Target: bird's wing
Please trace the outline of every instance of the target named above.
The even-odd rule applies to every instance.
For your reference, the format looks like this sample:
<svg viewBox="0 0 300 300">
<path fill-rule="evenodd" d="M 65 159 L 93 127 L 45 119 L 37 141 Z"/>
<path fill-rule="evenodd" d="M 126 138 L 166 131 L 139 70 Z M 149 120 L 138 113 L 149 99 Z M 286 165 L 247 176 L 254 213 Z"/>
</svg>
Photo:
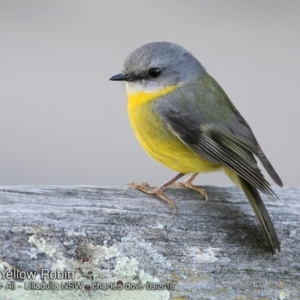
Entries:
<svg viewBox="0 0 300 300">
<path fill-rule="evenodd" d="M 185 98 L 185 92 L 176 93 L 176 99 L 171 95 L 156 102 L 153 109 L 170 130 L 187 146 L 201 156 L 213 162 L 218 162 L 237 173 L 239 176 L 272 198 L 276 198 L 276 196 L 270 187 L 270 185 L 264 177 L 259 168 L 253 154 L 263 161 L 264 166 L 267 165 L 267 170 L 275 181 L 280 184 L 281 180 L 261 150 L 249 126 L 230 101 L 226 103 L 226 109 L 230 108 L 232 112 L 231 117 L 225 116 L 226 122 L 222 122 L 222 116 L 218 116 L 221 121 L 214 120 L 210 117 L 208 112 L 201 108 L 201 104 L 190 95 Z"/>
<path fill-rule="evenodd" d="M 233 111 L 234 113 L 230 122 L 227 126 L 232 133 L 238 140 L 243 142 L 245 147 L 255 155 L 258 157 L 264 167 L 276 184 L 283 187 L 283 184 L 279 176 L 268 159 L 265 155 L 255 138 L 255 137 L 250 127 L 246 121 L 234 106 Z"/>
</svg>

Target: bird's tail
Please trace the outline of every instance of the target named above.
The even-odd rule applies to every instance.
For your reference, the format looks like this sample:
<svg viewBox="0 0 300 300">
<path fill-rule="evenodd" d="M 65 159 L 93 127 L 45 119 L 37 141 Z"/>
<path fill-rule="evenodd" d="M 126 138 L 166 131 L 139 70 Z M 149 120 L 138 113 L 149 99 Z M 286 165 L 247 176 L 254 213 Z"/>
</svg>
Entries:
<svg viewBox="0 0 300 300">
<path fill-rule="evenodd" d="M 252 185 L 243 179 L 231 170 L 226 169 L 226 173 L 228 174 L 232 181 L 242 189 L 246 195 L 259 221 L 264 231 L 273 254 L 277 251 L 280 252 L 280 243 L 274 227 L 270 217 L 263 202 L 257 189 Z"/>
</svg>

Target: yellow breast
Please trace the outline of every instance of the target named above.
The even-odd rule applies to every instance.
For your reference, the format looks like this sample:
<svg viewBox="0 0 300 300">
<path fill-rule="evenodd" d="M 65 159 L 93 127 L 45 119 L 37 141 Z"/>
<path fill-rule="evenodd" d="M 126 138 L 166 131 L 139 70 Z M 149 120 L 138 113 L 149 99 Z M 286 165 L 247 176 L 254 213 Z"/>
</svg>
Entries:
<svg viewBox="0 0 300 300">
<path fill-rule="evenodd" d="M 173 134 L 152 109 L 153 101 L 157 100 L 161 97 L 173 91 L 178 87 L 175 86 L 171 86 L 155 91 L 133 91 L 127 88 L 128 102 L 128 106 L 127 106 L 130 122 L 137 138 L 147 153 L 152 157 L 175 171 L 185 173 L 185 174 L 195 172 L 209 172 L 217 169 L 216 165 L 204 159 L 190 149 L 174 134 Z"/>
</svg>

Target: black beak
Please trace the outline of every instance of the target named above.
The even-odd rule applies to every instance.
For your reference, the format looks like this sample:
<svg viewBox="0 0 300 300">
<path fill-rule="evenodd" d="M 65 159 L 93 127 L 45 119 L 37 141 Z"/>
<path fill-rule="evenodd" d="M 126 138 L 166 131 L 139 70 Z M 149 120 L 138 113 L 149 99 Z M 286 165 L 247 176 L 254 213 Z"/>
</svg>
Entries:
<svg viewBox="0 0 300 300">
<path fill-rule="evenodd" d="M 119 73 L 121 74 L 118 74 L 110 78 L 109 80 L 116 81 L 126 81 L 130 80 L 129 76 L 128 75 L 124 73 Z"/>
</svg>

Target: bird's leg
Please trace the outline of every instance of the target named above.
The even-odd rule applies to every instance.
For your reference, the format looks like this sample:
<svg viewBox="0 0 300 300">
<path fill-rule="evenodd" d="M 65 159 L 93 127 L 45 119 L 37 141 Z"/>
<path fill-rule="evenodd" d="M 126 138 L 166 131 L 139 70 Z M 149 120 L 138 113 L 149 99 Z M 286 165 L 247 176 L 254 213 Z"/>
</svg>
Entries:
<svg viewBox="0 0 300 300">
<path fill-rule="evenodd" d="M 208 200 L 208 196 L 205 190 L 201 188 L 197 187 L 192 184 L 192 182 L 198 174 L 199 173 L 195 173 L 188 177 L 188 179 L 186 181 L 179 183 L 174 182 L 172 185 L 181 187 L 185 187 L 189 188 L 198 192 L 203 196 L 205 197 L 205 202 L 209 201 Z"/>
<path fill-rule="evenodd" d="M 164 190 L 170 185 L 180 178 L 186 174 L 180 173 L 173 178 L 167 182 L 160 186 L 155 188 L 150 187 L 150 186 L 147 182 L 143 182 L 139 184 L 134 182 L 128 184 L 128 186 L 133 187 L 131 188 L 137 189 L 147 194 L 159 196 L 158 197 L 167 202 L 173 209 L 173 214 L 177 212 L 177 207 L 174 201 L 165 195 L 163 193 Z"/>
</svg>

